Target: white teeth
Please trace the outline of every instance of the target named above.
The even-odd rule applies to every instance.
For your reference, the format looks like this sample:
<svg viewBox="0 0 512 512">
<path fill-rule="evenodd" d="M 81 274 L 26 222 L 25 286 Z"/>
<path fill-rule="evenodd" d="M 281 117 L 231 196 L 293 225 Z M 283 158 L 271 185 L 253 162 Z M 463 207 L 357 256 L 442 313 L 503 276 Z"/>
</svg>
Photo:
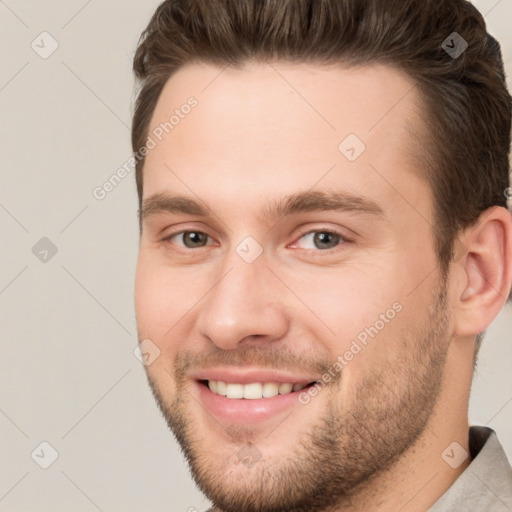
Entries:
<svg viewBox="0 0 512 512">
<path fill-rule="evenodd" d="M 221 381 L 216 381 L 216 393 L 220 395 L 225 396 L 227 395 L 227 386 L 225 382 Z"/>
<path fill-rule="evenodd" d="M 304 383 L 290 384 L 292 383 L 277 383 L 273 382 L 244 384 L 232 383 L 227 383 L 223 381 L 218 381 L 208 380 L 208 388 L 214 393 L 232 399 L 252 399 L 271 398 L 280 394 L 287 394 L 293 391 L 299 391 L 308 385 Z"/>
<path fill-rule="evenodd" d="M 235 399 L 239 399 L 244 397 L 244 385 L 240 384 L 236 384 L 228 383 L 227 386 L 227 395 L 226 393 L 227 398 Z"/>
<path fill-rule="evenodd" d="M 293 385 L 288 383 L 284 383 L 279 385 L 279 394 L 286 394 L 291 392 L 293 387 Z"/>
<path fill-rule="evenodd" d="M 258 399 L 262 397 L 262 384 L 258 383 L 254 383 L 243 386 L 245 391 L 244 392 L 243 397 L 247 399 Z"/>
<path fill-rule="evenodd" d="M 262 396 L 266 398 L 270 398 L 275 396 L 279 394 L 279 387 L 277 383 L 266 383 L 263 385 Z"/>
</svg>

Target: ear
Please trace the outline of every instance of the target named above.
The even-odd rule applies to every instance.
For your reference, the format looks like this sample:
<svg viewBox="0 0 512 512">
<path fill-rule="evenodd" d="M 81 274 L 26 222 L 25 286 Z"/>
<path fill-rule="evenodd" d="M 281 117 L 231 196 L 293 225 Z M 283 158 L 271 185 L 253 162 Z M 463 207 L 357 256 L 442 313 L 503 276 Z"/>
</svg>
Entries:
<svg viewBox="0 0 512 512">
<path fill-rule="evenodd" d="M 491 323 L 503 307 L 509 295 L 512 282 L 512 215 L 506 208 L 495 206 L 483 211 L 477 223 L 464 231 L 458 239 L 458 245 L 464 249 L 458 259 L 452 263 L 453 285 L 453 304 L 454 334 L 461 336 L 475 336 L 485 330 Z"/>
</svg>

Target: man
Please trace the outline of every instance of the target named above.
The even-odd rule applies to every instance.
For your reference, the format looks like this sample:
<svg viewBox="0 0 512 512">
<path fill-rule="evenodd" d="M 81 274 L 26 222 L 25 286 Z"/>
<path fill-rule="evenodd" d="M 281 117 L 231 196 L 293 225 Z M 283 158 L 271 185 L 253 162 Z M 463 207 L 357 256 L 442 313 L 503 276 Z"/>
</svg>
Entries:
<svg viewBox="0 0 512 512">
<path fill-rule="evenodd" d="M 141 235 L 135 294 L 139 339 L 160 354 L 145 370 L 158 405 L 184 451 L 197 484 L 219 512 L 456 511 L 512 511 L 512 470 L 493 430 L 468 425 L 467 407 L 474 365 L 482 334 L 508 300 L 512 279 L 512 219 L 508 209 L 511 106 L 498 44 L 487 34 L 483 18 L 471 4 L 462 0 L 168 0 L 160 5 L 140 41 L 133 63 L 139 86 L 132 135 L 140 208 Z"/>
</svg>

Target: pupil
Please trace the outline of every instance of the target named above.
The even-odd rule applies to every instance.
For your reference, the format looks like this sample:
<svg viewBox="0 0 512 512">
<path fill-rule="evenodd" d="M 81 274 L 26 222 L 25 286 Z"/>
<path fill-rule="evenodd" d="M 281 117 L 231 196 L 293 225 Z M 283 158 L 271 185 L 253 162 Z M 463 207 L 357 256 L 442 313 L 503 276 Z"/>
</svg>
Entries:
<svg viewBox="0 0 512 512">
<path fill-rule="evenodd" d="M 192 232 L 190 232 L 186 234 L 185 239 L 185 245 L 189 247 L 195 247 L 204 245 L 203 233 Z"/>
<path fill-rule="evenodd" d="M 322 233 L 317 233 L 314 238 L 315 245 L 320 246 L 320 248 L 329 248 L 337 246 L 339 236 L 324 232 Z"/>
</svg>

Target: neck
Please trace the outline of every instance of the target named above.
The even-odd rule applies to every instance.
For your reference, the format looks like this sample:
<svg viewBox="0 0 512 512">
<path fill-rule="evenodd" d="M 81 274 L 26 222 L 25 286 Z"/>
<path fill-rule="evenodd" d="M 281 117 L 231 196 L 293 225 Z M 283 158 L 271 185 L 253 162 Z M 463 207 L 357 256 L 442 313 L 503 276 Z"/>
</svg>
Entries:
<svg viewBox="0 0 512 512">
<path fill-rule="evenodd" d="M 387 472 L 380 475 L 374 480 L 368 483 L 359 495 L 353 499 L 351 504 L 337 509 L 333 512 L 377 511 L 382 512 L 425 512 L 445 493 L 471 462 L 469 457 L 462 461 L 466 453 L 469 453 L 468 436 L 469 428 L 467 420 L 459 422 L 458 428 L 444 431 L 429 424 L 422 435 L 417 441 Z M 459 444 L 453 446 L 454 441 Z"/>
</svg>

